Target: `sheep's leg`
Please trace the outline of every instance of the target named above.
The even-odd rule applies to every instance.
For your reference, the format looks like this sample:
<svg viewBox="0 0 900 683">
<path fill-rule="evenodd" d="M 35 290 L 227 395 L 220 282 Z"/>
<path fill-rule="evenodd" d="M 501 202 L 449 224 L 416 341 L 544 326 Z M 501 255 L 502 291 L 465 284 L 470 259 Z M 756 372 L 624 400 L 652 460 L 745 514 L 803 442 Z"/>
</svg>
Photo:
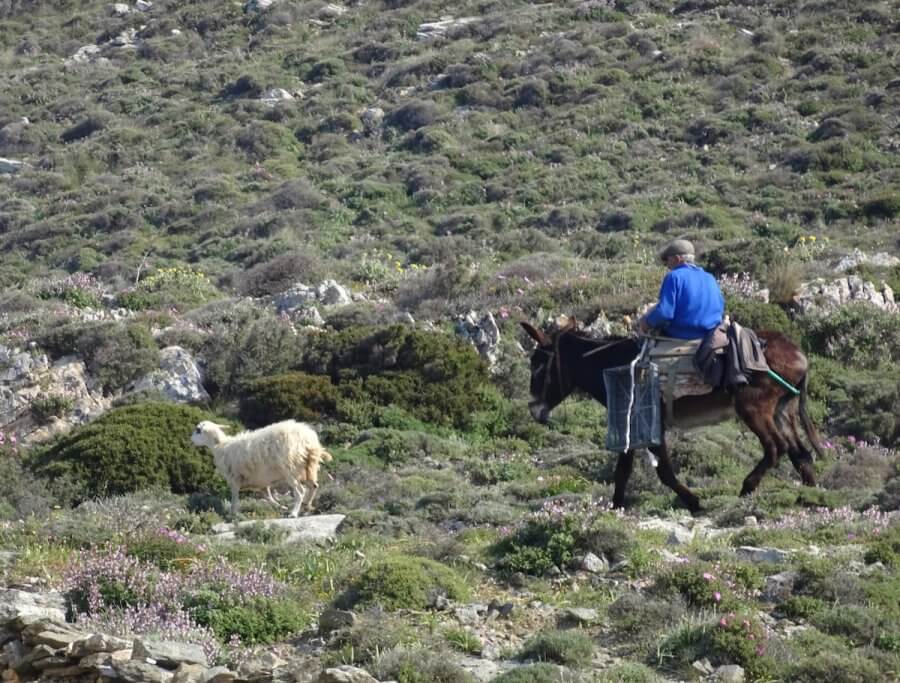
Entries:
<svg viewBox="0 0 900 683">
<path fill-rule="evenodd" d="M 287 506 L 283 505 L 276 500 L 272 491 L 271 487 L 266 487 L 266 496 L 268 501 L 274 506 L 279 509 L 284 510 L 288 510 Z"/>
<path fill-rule="evenodd" d="M 319 490 L 319 486 L 317 482 L 309 482 L 310 490 L 310 494 L 308 500 L 306 500 L 304 507 L 307 512 L 313 512 L 313 502 Z"/>
<path fill-rule="evenodd" d="M 239 492 L 240 488 L 238 484 L 234 483 L 230 486 L 231 490 L 231 514 L 234 521 L 237 522 L 239 510 Z"/>
<path fill-rule="evenodd" d="M 289 516 L 293 518 L 298 517 L 306 493 L 305 489 L 301 483 L 295 480 L 291 482 L 291 489 L 294 495 L 295 502 L 290 512 Z"/>
</svg>

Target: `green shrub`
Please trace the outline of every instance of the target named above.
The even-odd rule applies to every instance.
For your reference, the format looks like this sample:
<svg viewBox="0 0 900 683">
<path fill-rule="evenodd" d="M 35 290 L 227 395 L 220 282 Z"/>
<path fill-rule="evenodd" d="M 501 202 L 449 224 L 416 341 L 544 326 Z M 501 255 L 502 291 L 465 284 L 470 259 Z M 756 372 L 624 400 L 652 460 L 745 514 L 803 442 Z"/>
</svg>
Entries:
<svg viewBox="0 0 900 683">
<path fill-rule="evenodd" d="M 779 606 L 779 612 L 788 618 L 795 619 L 808 619 L 813 615 L 827 608 L 826 604 L 821 600 L 815 597 L 802 595 L 803 596 L 792 596 Z"/>
<path fill-rule="evenodd" d="M 214 394 L 236 397 L 248 382 L 265 376 L 269 376 L 297 366 L 302 352 L 302 344 L 288 322 L 281 320 L 271 311 L 251 304 L 230 304 L 226 306 L 213 305 L 211 309 L 197 315 L 196 323 L 209 329 L 209 334 L 204 338 L 199 353 L 207 359 L 206 378 L 207 388 Z"/>
<path fill-rule="evenodd" d="M 20 519 L 26 519 L 32 516 L 43 516 L 48 512 L 53 504 L 58 502 L 44 480 L 38 477 L 25 466 L 19 456 L 7 447 L 0 447 L 0 519 L 13 521 Z"/>
<path fill-rule="evenodd" d="M 900 316 L 866 304 L 848 304 L 824 315 L 806 316 L 802 323 L 805 342 L 809 350 L 860 369 L 873 369 L 881 365 L 890 366 L 900 362 Z"/>
<path fill-rule="evenodd" d="M 185 566 L 203 554 L 199 548 L 177 532 L 167 529 L 156 529 L 141 533 L 126 539 L 125 549 L 127 554 L 143 561 L 151 563 L 164 570 Z"/>
<path fill-rule="evenodd" d="M 250 602 L 238 605 L 224 602 L 218 593 L 212 590 L 199 592 L 186 605 L 197 623 L 210 628 L 221 642 L 228 642 L 233 636 L 238 636 L 244 645 L 270 644 L 307 629 L 314 617 L 303 604 L 292 598 L 257 598 Z"/>
<path fill-rule="evenodd" d="M 319 421 L 325 416 L 334 416 L 338 393 L 328 376 L 293 372 L 261 378 L 248 382 L 242 390 L 240 396 L 240 416 L 242 421 L 250 427 L 260 427 L 280 420 L 293 419 L 304 421 Z"/>
<path fill-rule="evenodd" d="M 482 651 L 483 644 L 480 638 L 470 631 L 463 628 L 449 628 L 444 633 L 444 638 L 454 649 L 467 654 L 480 655 Z"/>
<path fill-rule="evenodd" d="M 698 562 L 683 564 L 678 564 L 671 567 L 657 579 L 656 590 L 663 593 L 674 592 L 682 596 L 689 606 L 700 608 L 712 608 L 729 609 L 735 605 L 735 599 L 727 582 L 721 575 L 720 571 L 705 563 Z"/>
<path fill-rule="evenodd" d="M 656 683 L 662 679 L 650 668 L 642 664 L 635 662 L 623 662 L 612 666 L 600 672 L 599 683 Z"/>
<path fill-rule="evenodd" d="M 756 331 L 764 330 L 783 333 L 791 337 L 797 337 L 797 329 L 784 310 L 779 306 L 758 301 L 739 299 L 728 297 L 726 305 L 726 310 L 733 320 Z"/>
<path fill-rule="evenodd" d="M 876 562 L 880 562 L 886 566 L 895 568 L 900 566 L 900 525 L 894 524 L 877 536 L 871 544 L 867 547 L 864 558 L 867 564 L 871 564 Z"/>
<path fill-rule="evenodd" d="M 474 683 L 473 676 L 454 663 L 446 653 L 422 647 L 416 648 L 399 647 L 384 653 L 375 663 L 374 672 L 380 680 L 394 680 L 400 683 Z"/>
<path fill-rule="evenodd" d="M 97 377 L 105 392 L 114 392 L 123 389 L 132 381 L 158 368 L 159 350 L 148 328 L 141 323 L 103 322 L 89 324 L 67 323 L 53 327 L 37 336 L 36 343 L 55 357 L 77 352 L 84 360 L 88 372 Z"/>
<path fill-rule="evenodd" d="M 340 602 L 348 606 L 361 605 L 378 605 L 388 610 L 405 609 L 425 609 L 434 603 L 435 598 L 441 595 L 457 601 L 467 600 L 470 590 L 453 569 L 430 559 L 418 557 L 395 556 L 376 562 L 366 570 Z"/>
<path fill-rule="evenodd" d="M 798 683 L 819 683 L 826 680 L 832 683 L 880 683 L 885 680 L 877 665 L 857 652 L 845 651 L 824 650 L 811 655 L 807 656 L 791 666 L 789 671 L 788 680 Z"/>
<path fill-rule="evenodd" d="M 189 437 L 199 421 L 214 418 L 210 414 L 196 408 L 164 403 L 144 403 L 113 409 L 91 423 L 76 428 L 50 446 L 36 452 L 29 465 L 37 475 L 50 481 L 65 481 L 75 501 L 131 492 L 154 487 L 161 487 L 179 494 L 207 490 L 221 485 L 209 453 L 192 445 Z"/>
<path fill-rule="evenodd" d="M 736 663 L 743 666 L 751 680 L 767 679 L 777 672 L 777 665 L 771 656 L 767 656 L 768 643 L 766 630 L 763 624 L 754 617 L 738 613 L 721 617 L 717 625 L 711 632 L 711 644 L 715 657 L 723 662 Z"/>
<path fill-rule="evenodd" d="M 494 548 L 494 552 L 499 558 L 498 565 L 508 572 L 521 572 L 538 576 L 542 575 L 554 566 L 562 568 L 570 563 L 579 547 L 580 537 L 580 521 L 573 516 L 566 516 L 558 519 L 548 520 L 529 520 L 513 534 L 499 541 Z"/>
<path fill-rule="evenodd" d="M 41 396 L 34 399 L 30 405 L 30 411 L 33 419 L 39 424 L 48 424 L 53 417 L 63 418 L 70 413 L 74 405 L 73 399 L 60 395 L 53 395 L 49 396 Z"/>
<path fill-rule="evenodd" d="M 346 400 L 365 405 L 398 405 L 423 422 L 466 427 L 473 412 L 490 407 L 500 398 L 490 384 L 486 364 L 472 347 L 446 334 L 414 330 L 400 325 L 386 328 L 350 328 L 335 334 L 320 335 L 311 340 L 303 364 L 306 371 L 315 374 L 328 374 Z"/>
<path fill-rule="evenodd" d="M 615 600 L 608 608 L 608 613 L 617 631 L 628 636 L 640 636 L 655 633 L 678 621 L 685 613 L 683 600 L 666 600 L 654 598 L 648 595 L 633 593 L 626 593 Z"/>
<path fill-rule="evenodd" d="M 869 199 L 864 202 L 862 206 L 862 212 L 866 217 L 889 219 L 900 215 L 900 193 L 886 194 Z"/>
<path fill-rule="evenodd" d="M 589 636 L 577 630 L 567 630 L 563 631 L 547 631 L 536 635 L 526 641 L 518 654 L 519 658 L 526 660 L 535 660 L 543 662 L 551 662 L 574 667 L 584 667 L 590 663 L 594 647 Z"/>
<path fill-rule="evenodd" d="M 546 663 L 537 663 L 516 667 L 493 679 L 490 683 L 572 683 L 578 679 L 573 675 L 557 665 Z"/>
<path fill-rule="evenodd" d="M 328 650 L 323 658 L 326 665 L 349 664 L 359 666 L 365 666 L 376 660 L 380 655 L 400 645 L 409 645 L 417 641 L 418 636 L 415 627 L 393 614 L 378 609 L 360 614 L 356 622 L 351 627 L 340 630 L 333 635 L 328 643 Z"/>
<path fill-rule="evenodd" d="M 135 287 L 118 295 L 119 305 L 132 310 L 144 310 L 153 308 L 174 307 L 185 309 L 196 306 L 216 297 L 219 293 L 206 274 L 185 267 L 178 266 L 170 268 L 163 268 L 139 281 Z"/>
<path fill-rule="evenodd" d="M 261 522 L 257 522 L 250 525 L 240 527 L 236 532 L 236 537 L 250 543 L 268 546 L 273 546 L 285 541 L 291 532 L 286 528 L 275 525 L 267 525 Z"/>
</svg>

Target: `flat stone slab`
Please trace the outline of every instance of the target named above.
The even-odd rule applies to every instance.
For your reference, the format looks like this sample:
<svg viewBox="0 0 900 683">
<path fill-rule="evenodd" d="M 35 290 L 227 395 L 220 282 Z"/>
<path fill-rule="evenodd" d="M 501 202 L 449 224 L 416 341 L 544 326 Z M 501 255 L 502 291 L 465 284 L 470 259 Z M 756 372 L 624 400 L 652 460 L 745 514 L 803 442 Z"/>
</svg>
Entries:
<svg viewBox="0 0 900 683">
<path fill-rule="evenodd" d="M 280 528 L 289 530 L 289 534 L 285 542 L 290 543 L 305 541 L 325 541 L 335 538 L 339 527 L 345 518 L 343 514 L 332 514 L 328 515 L 317 515 L 294 518 L 281 518 L 258 520 L 248 520 L 239 522 L 237 527 L 241 529 L 261 524 L 268 528 Z M 236 536 L 234 523 L 221 523 L 212 527 L 217 539 L 226 540 L 234 540 Z"/>
</svg>

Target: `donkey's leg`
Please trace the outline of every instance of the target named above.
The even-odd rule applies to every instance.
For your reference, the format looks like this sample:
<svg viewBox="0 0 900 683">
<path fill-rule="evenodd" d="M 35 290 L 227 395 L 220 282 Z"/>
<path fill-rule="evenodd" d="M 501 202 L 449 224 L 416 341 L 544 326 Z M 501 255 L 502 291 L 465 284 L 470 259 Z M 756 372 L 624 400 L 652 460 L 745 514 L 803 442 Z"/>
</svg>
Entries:
<svg viewBox="0 0 900 683">
<path fill-rule="evenodd" d="M 777 465 L 780 455 L 787 451 L 788 446 L 786 441 L 779 431 L 775 423 L 775 414 L 774 407 L 771 403 L 754 405 L 751 410 L 748 406 L 748 402 L 737 400 L 736 409 L 739 416 L 757 436 L 764 450 L 764 454 L 762 459 L 745 479 L 743 483 L 740 495 L 745 496 L 753 492 L 758 486 L 762 478 L 768 470 Z"/>
<path fill-rule="evenodd" d="M 793 446 L 788 450 L 791 461 L 801 478 L 802 483 L 807 486 L 816 486 L 815 472 L 813 464 L 814 460 L 812 453 L 804 444 L 800 435 L 797 422 L 799 418 L 795 412 L 789 419 L 790 432 L 793 438 L 791 440 Z"/>
<path fill-rule="evenodd" d="M 691 513 L 695 513 L 701 510 L 699 499 L 692 491 L 678 480 L 675 474 L 666 446 L 664 436 L 663 443 L 659 446 L 649 448 L 657 458 L 658 464 L 656 468 L 658 476 L 661 482 L 673 490 L 686 506 Z"/>
<path fill-rule="evenodd" d="M 625 492 L 627 484 L 633 469 L 634 459 L 634 451 L 628 451 L 619 455 L 615 472 L 615 487 L 613 499 L 613 504 L 614 508 L 625 508 Z"/>
</svg>

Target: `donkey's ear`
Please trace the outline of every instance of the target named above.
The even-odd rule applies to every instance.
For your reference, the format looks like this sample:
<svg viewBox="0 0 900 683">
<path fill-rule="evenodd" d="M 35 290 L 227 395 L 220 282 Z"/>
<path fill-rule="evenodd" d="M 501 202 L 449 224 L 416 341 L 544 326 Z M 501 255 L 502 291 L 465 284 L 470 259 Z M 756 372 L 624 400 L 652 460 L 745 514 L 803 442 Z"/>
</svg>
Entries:
<svg viewBox="0 0 900 683">
<path fill-rule="evenodd" d="M 528 321 L 521 321 L 520 323 L 523 328 L 539 345 L 543 346 L 548 344 L 548 341 L 543 331 L 537 328 Z"/>
</svg>

